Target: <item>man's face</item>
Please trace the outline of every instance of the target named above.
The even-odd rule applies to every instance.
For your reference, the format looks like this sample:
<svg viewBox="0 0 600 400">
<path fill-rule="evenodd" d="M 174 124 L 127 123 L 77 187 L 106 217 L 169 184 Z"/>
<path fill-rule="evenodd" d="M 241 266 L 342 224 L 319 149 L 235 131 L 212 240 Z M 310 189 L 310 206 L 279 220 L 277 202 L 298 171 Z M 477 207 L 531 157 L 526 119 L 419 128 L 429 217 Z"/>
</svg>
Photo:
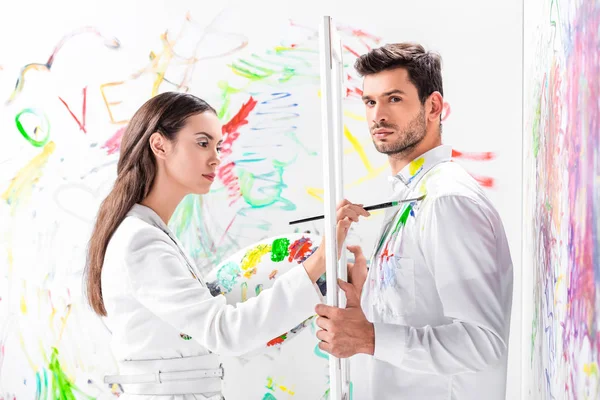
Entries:
<svg viewBox="0 0 600 400">
<path fill-rule="evenodd" d="M 404 68 L 397 68 L 365 76 L 363 90 L 363 100 L 366 107 L 366 115 L 375 147 L 379 152 L 389 155 L 406 155 L 424 139 L 426 131 L 425 106 L 420 102 L 416 86 L 409 80 L 408 73 Z"/>
</svg>

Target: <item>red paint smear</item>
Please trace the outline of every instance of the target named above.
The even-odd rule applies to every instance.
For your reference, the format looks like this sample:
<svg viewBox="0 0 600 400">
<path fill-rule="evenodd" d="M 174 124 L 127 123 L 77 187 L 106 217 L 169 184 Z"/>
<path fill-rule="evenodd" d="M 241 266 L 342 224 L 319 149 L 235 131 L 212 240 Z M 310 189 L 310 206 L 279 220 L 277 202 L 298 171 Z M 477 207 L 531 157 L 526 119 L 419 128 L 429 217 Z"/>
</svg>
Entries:
<svg viewBox="0 0 600 400">
<path fill-rule="evenodd" d="M 352 95 L 356 95 L 362 98 L 363 92 L 360 88 L 356 87 L 352 88 L 347 88 L 346 91 L 346 97 L 348 97 Z"/>
<path fill-rule="evenodd" d="M 288 258 L 288 262 L 291 262 L 292 260 L 296 260 L 298 264 L 302 262 L 306 256 L 306 255 L 310 250 L 312 246 L 311 239 L 303 237 L 303 238 L 297 240 L 289 246 L 289 251 L 290 255 Z"/>
<path fill-rule="evenodd" d="M 345 45 L 342 47 L 358 58 L 359 56 L 360 58 L 360 54 L 359 54 L 354 50 L 348 46 L 346 45 Z"/>
<path fill-rule="evenodd" d="M 378 43 L 379 42 L 381 41 L 381 38 L 369 33 L 364 31 L 360 29 L 350 29 L 352 34 L 356 37 L 361 38 L 367 38 L 372 40 Z"/>
<path fill-rule="evenodd" d="M 230 205 L 234 203 L 238 199 L 241 197 L 241 192 L 238 179 L 234 172 L 235 162 L 230 162 L 219 167 L 217 171 L 217 175 L 218 177 L 226 187 L 231 200 Z"/>
<path fill-rule="evenodd" d="M 491 188 L 495 186 L 495 179 L 491 177 L 481 176 L 480 176 L 472 174 L 471 175 L 480 185 L 484 187 Z"/>
<path fill-rule="evenodd" d="M 87 87 L 83 87 L 83 93 L 82 116 L 82 122 L 79 121 L 79 120 L 72 111 L 66 101 L 64 100 L 59 96 L 59 100 L 63 103 L 72 117 L 73 117 L 80 128 L 84 133 L 88 133 L 87 132 L 85 128 L 86 122 L 86 114 L 87 92 Z"/>
<path fill-rule="evenodd" d="M 247 103 L 242 105 L 242 106 L 238 112 L 227 124 L 223 125 L 222 129 L 222 133 L 226 136 L 224 140 L 223 145 L 228 141 L 228 135 L 236 132 L 242 126 L 248 123 L 247 118 L 252 110 L 253 110 L 258 102 L 251 97 L 250 98 Z M 232 144 L 235 139 L 232 139 L 231 142 Z"/>
<path fill-rule="evenodd" d="M 383 253 L 381 254 L 380 259 L 382 261 L 383 261 L 385 257 L 388 262 L 390 258 L 394 256 L 394 254 L 390 254 L 388 250 L 388 247 L 389 243 L 386 243 L 386 246 Z"/>
<path fill-rule="evenodd" d="M 222 127 L 222 131 L 224 136 L 223 143 L 221 149 L 221 156 L 224 160 L 231 154 L 233 145 L 240 135 L 239 129 L 248 123 L 247 119 L 251 111 L 255 108 L 257 101 L 250 97 L 247 103 L 243 104 L 241 108 L 231 120 Z M 231 161 L 220 166 L 217 171 L 217 176 L 226 187 L 231 200 L 230 205 L 240 198 L 241 194 L 238 179 L 234 172 L 235 163 Z"/>
<path fill-rule="evenodd" d="M 102 146 L 102 148 L 106 148 L 109 155 L 116 153 L 120 149 L 121 141 L 123 135 L 127 127 L 128 126 L 124 126 L 116 131 L 114 135 Z"/>
<path fill-rule="evenodd" d="M 465 153 L 452 149 L 452 158 L 460 158 L 469 160 L 482 161 L 488 161 L 493 159 L 497 156 L 492 152 L 469 152 Z"/>
<path fill-rule="evenodd" d="M 267 343 L 267 346 L 270 347 L 275 345 L 282 344 L 286 338 L 286 335 L 288 334 L 283 334 L 283 335 L 272 340 Z"/>
</svg>

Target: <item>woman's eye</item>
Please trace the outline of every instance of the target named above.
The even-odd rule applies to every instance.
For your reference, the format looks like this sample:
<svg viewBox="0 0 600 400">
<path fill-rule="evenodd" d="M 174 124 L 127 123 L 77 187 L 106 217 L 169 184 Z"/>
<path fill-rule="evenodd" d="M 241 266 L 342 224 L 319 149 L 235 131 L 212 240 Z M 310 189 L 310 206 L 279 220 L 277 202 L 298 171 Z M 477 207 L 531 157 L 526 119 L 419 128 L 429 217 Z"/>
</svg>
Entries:
<svg viewBox="0 0 600 400">
<path fill-rule="evenodd" d="M 221 153 L 222 149 L 222 147 L 217 147 L 217 152 L 220 153 Z"/>
<path fill-rule="evenodd" d="M 208 142 L 198 142 L 198 145 L 205 148 L 208 146 Z"/>
</svg>

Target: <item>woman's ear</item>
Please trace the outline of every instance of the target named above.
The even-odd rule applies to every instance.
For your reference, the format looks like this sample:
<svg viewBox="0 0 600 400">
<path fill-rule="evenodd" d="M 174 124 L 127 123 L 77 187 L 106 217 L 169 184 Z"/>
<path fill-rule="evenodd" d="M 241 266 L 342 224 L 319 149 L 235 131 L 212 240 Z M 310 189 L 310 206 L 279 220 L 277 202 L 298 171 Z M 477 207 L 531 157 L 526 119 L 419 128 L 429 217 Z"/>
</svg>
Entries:
<svg viewBox="0 0 600 400">
<path fill-rule="evenodd" d="M 149 142 L 151 149 L 155 156 L 159 159 L 165 159 L 167 154 L 167 141 L 162 134 L 158 132 L 154 132 L 149 138 Z"/>
</svg>

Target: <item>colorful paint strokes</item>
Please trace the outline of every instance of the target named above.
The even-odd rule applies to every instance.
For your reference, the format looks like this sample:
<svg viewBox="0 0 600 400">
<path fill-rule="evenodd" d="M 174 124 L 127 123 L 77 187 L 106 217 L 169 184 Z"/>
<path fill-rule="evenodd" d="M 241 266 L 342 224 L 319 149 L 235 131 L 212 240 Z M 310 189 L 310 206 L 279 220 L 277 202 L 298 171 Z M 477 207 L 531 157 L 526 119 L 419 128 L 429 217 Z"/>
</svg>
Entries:
<svg viewBox="0 0 600 400">
<path fill-rule="evenodd" d="M 597 52 L 600 47 L 600 4 L 593 0 L 541 0 L 530 4 L 539 8 L 525 15 L 526 31 L 538 38 L 533 47 L 525 49 L 525 54 L 530 55 L 525 80 L 527 97 L 525 139 L 526 148 L 525 237 L 529 241 L 523 265 L 532 267 L 533 288 L 531 313 L 527 317 L 531 328 L 528 359 L 530 388 L 526 395 L 532 398 L 561 399 L 600 399 L 600 377 L 598 373 L 600 354 L 600 110 L 598 103 L 600 96 L 600 59 Z"/>
</svg>

